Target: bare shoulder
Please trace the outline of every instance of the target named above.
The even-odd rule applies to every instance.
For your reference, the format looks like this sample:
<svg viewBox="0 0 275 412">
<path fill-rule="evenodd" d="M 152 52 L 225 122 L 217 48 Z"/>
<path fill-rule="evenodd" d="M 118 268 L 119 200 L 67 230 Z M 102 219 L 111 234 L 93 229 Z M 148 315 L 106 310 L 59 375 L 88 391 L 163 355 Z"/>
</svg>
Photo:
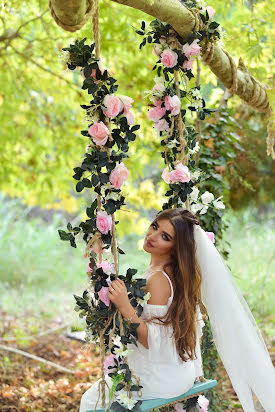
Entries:
<svg viewBox="0 0 275 412">
<path fill-rule="evenodd" d="M 160 271 L 156 271 L 153 275 L 152 274 L 147 282 L 146 289 L 147 292 L 150 292 L 151 296 L 148 302 L 149 304 L 158 305 L 166 305 L 171 294 L 171 288 L 168 280 L 166 276 Z"/>
</svg>

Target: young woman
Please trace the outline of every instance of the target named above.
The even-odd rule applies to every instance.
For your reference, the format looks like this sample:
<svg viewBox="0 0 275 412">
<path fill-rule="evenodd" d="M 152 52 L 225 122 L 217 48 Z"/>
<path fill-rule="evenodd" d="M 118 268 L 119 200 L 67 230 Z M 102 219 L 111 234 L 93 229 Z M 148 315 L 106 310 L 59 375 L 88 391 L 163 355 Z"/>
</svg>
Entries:
<svg viewBox="0 0 275 412">
<path fill-rule="evenodd" d="M 109 288 L 109 298 L 117 307 L 128 323 L 140 323 L 138 330 L 138 347 L 131 345 L 132 351 L 128 357 L 129 366 L 140 379 L 140 383 L 143 387 L 141 399 L 168 398 L 179 396 L 192 387 L 196 378 L 203 374 L 200 349 L 200 339 L 204 324 L 199 307 L 201 300 L 207 309 L 216 346 L 245 412 L 255 412 L 253 394 L 256 394 L 265 410 L 271 412 L 275 410 L 275 401 L 274 397 L 275 377 L 274 369 L 259 330 L 249 309 L 237 290 L 232 277 L 211 241 L 200 227 L 197 217 L 186 209 L 174 208 L 159 213 L 148 229 L 143 246 L 144 250 L 151 254 L 151 262 L 144 275 L 147 280 L 146 288 L 151 296 L 140 318 L 130 303 L 124 282 L 118 279 L 112 282 Z M 81 398 L 80 412 L 86 412 L 93 409 L 97 401 L 99 380 Z M 106 401 L 108 405 L 108 389 L 106 388 Z M 110 378 L 106 375 L 106 383 L 110 384 Z"/>
</svg>

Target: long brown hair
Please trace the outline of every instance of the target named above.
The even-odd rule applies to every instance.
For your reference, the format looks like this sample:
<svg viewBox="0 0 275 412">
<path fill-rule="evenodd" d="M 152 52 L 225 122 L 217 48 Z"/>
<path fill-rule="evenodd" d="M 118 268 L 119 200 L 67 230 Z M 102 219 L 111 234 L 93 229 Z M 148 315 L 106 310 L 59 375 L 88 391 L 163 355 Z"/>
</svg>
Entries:
<svg viewBox="0 0 275 412">
<path fill-rule="evenodd" d="M 179 356 L 184 361 L 197 358 L 195 350 L 196 344 L 196 316 L 197 306 L 201 300 L 201 275 L 200 268 L 196 260 L 196 252 L 194 234 L 194 225 L 199 225 L 199 221 L 197 217 L 188 210 L 181 208 L 174 208 L 165 210 L 159 213 L 153 222 L 166 219 L 172 224 L 175 230 L 175 246 L 171 256 L 171 261 L 166 264 L 164 269 L 169 266 L 172 270 L 174 282 L 174 297 L 166 315 L 164 318 L 159 319 L 164 325 L 172 324 L 173 328 L 173 336 Z"/>
</svg>

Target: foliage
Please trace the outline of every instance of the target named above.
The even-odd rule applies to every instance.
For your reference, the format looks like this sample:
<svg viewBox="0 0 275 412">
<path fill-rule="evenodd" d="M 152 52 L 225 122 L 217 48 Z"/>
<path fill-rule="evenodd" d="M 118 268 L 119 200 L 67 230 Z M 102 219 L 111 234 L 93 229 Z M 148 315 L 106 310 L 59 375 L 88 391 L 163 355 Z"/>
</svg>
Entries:
<svg viewBox="0 0 275 412">
<path fill-rule="evenodd" d="M 89 23 L 76 34 L 67 33 L 55 24 L 50 15 L 47 0 L 31 0 L 22 6 L 18 0 L 12 0 L 1 5 L 1 68 L 0 79 L 1 87 L 0 100 L 2 120 L 1 127 L 1 186 L 5 193 L 21 198 L 30 206 L 37 205 L 80 213 L 84 202 L 74 193 L 70 173 L 78 156 L 83 153 L 83 141 L 79 134 L 82 113 L 78 106 L 84 97 L 79 90 L 79 76 L 69 72 L 60 75 L 61 64 L 59 57 L 63 42 L 71 42 L 76 38 L 91 37 L 91 28 Z M 160 210 L 165 188 L 164 183 L 157 183 L 161 165 L 158 152 L 161 148 L 158 137 L 154 134 L 143 107 L 143 91 L 151 88 L 153 82 L 148 73 L 154 65 L 152 51 L 143 49 L 141 53 L 136 53 L 137 42 L 130 25 L 141 19 L 148 21 L 148 17 L 137 10 L 109 2 L 100 1 L 101 50 L 103 66 L 108 67 L 115 73 L 120 83 L 121 93 L 129 95 L 136 100 L 135 106 L 138 122 L 142 123 L 142 129 L 130 150 L 136 156 L 124 162 L 131 171 L 127 200 L 136 213 L 118 212 L 121 223 L 119 231 L 123 235 L 129 227 L 134 232 L 138 226 L 136 222 L 144 208 Z M 272 39 L 274 35 L 274 1 L 237 1 L 224 3 L 214 0 L 210 3 L 216 10 L 217 19 L 226 31 L 223 41 L 226 49 L 237 59 L 240 55 L 251 72 L 259 80 L 272 85 L 274 69 L 272 57 Z M 250 123 L 245 123 L 241 139 L 247 139 L 246 150 L 253 159 L 254 169 L 258 169 L 256 161 L 260 152 L 262 159 L 266 159 L 264 143 L 266 132 L 263 117 L 250 112 Z M 223 94 L 223 88 L 208 68 L 204 66 L 201 76 L 201 94 L 209 99 L 210 104 Z M 262 132 L 253 146 L 249 145 L 252 121 Z M 239 112 L 240 102 L 236 96 L 230 103 L 233 117 Z M 272 195 L 264 184 L 261 202 L 270 200 Z M 267 177 L 265 165 L 263 161 L 258 171 L 261 179 Z M 253 199 L 254 193 L 245 191 L 245 199 Z M 245 157 L 241 155 L 237 160 L 241 167 Z M 237 199 L 233 203 L 234 207 L 240 206 Z M 247 173 L 244 161 L 242 173 Z M 75 105 L 68 105 L 68 101 L 74 101 Z M 240 195 L 244 190 L 238 187 Z M 148 203 L 148 192 L 151 199 Z"/>
</svg>

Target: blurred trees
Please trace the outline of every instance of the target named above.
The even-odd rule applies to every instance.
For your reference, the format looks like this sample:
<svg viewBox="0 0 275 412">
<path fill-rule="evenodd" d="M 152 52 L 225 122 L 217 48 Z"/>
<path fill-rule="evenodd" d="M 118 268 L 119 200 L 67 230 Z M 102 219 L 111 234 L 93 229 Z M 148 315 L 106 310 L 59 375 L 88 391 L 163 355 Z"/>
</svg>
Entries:
<svg viewBox="0 0 275 412">
<path fill-rule="evenodd" d="M 80 89 L 81 78 L 79 74 L 64 72 L 64 65 L 60 59 L 61 49 L 75 39 L 86 37 L 92 42 L 92 31 L 89 23 L 77 33 L 67 33 L 57 26 L 50 16 L 46 0 L 31 0 L 23 4 L 18 0 L 12 0 L 1 5 L 0 32 L 0 73 L 1 149 L 0 153 L 1 167 L 0 175 L 1 187 L 6 194 L 22 198 L 27 204 L 76 212 L 80 210 L 80 202 L 74 190 L 72 172 L 85 148 L 87 139 L 80 135 L 80 130 L 86 128 L 79 105 L 87 103 Z M 151 72 L 154 62 L 154 57 L 150 48 L 138 49 L 139 40 L 131 26 L 137 27 L 141 18 L 148 21 L 149 16 L 135 10 L 110 2 L 100 1 L 101 50 L 102 66 L 110 69 L 120 85 L 119 93 L 131 96 L 135 101 L 136 123 L 141 123 L 141 129 L 131 151 L 132 157 L 125 163 L 131 171 L 131 177 L 125 192 L 127 200 L 131 203 L 131 211 L 122 212 L 121 227 L 135 230 L 137 218 L 141 229 L 145 223 L 139 216 L 139 209 L 159 208 L 162 203 L 164 184 L 159 177 L 163 166 L 160 154 L 159 139 L 147 118 L 147 112 L 143 92 L 152 88 L 155 73 Z M 210 3 L 217 11 L 217 19 L 226 30 L 224 39 L 225 47 L 235 58 L 242 57 L 252 74 L 260 81 L 272 86 L 274 81 L 274 57 L 272 53 L 272 39 L 275 35 L 275 29 L 272 25 L 275 12 L 274 1 L 238 1 L 222 2 L 214 0 Z M 231 187 L 230 201 L 235 208 L 256 197 L 260 203 L 274 199 L 275 193 L 271 191 L 271 180 L 274 176 L 274 163 L 265 154 L 266 122 L 265 116 L 254 112 L 246 106 L 235 96 L 229 102 L 231 116 L 237 120 L 239 127 L 236 131 L 246 150 L 236 155 L 240 178 L 231 175 L 229 166 L 223 174 Z M 207 67 L 202 67 L 201 81 L 203 97 L 212 105 L 218 107 L 220 99 L 224 92 L 223 87 Z M 251 185 L 240 187 L 241 179 L 246 179 Z"/>
</svg>

